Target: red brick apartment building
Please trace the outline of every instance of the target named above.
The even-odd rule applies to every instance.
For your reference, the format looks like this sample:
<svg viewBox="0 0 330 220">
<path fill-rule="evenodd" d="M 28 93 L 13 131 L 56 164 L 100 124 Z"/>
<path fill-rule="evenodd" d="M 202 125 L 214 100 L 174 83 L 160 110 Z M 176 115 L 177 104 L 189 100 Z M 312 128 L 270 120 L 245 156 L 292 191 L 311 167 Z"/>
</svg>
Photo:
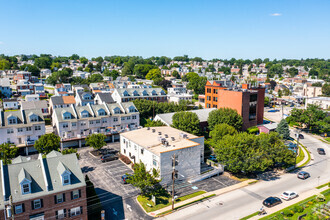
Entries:
<svg viewBox="0 0 330 220">
<path fill-rule="evenodd" d="M 259 124 L 263 123 L 264 106 L 265 88 L 260 87 L 250 88 L 248 84 L 243 84 L 241 88 L 227 88 L 222 81 L 208 81 L 205 87 L 205 108 L 228 108 L 235 109 L 243 118 L 243 131 L 250 127 Z"/>
<path fill-rule="evenodd" d="M 1 185 L 0 190 L 0 219 L 30 220 L 59 219 L 75 219 L 87 220 L 87 207 L 86 184 L 75 154 L 62 155 L 60 152 L 52 151 L 44 159 L 40 153 L 38 160 L 28 160 L 24 157 L 19 156 L 12 161 L 13 164 L 3 165 L 2 160 L 0 165 L 1 173 L 0 180 Z"/>
</svg>

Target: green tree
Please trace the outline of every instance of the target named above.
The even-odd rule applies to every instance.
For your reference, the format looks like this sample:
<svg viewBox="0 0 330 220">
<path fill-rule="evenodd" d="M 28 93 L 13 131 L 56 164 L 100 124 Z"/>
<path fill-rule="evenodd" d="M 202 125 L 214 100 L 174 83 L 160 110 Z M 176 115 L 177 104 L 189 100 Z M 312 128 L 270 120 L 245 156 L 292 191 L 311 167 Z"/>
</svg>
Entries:
<svg viewBox="0 0 330 220">
<path fill-rule="evenodd" d="M 55 70 L 56 71 L 62 67 L 61 63 L 55 62 L 51 64 L 51 70 L 54 71 Z"/>
<path fill-rule="evenodd" d="M 281 64 L 274 64 L 276 65 L 272 65 L 269 69 L 269 70 L 267 74 L 270 78 L 272 78 L 277 74 L 280 78 L 283 73 L 283 69 Z"/>
<path fill-rule="evenodd" d="M 234 173 L 242 173 L 246 175 L 258 173 L 277 166 L 289 166 L 294 164 L 295 158 L 295 154 L 286 147 L 279 136 L 275 131 L 268 134 L 263 133 L 258 136 L 244 132 L 242 133 L 238 133 L 234 135 L 227 135 L 217 142 L 214 147 L 217 158 L 219 162 L 225 165 L 227 170 Z"/>
<path fill-rule="evenodd" d="M 100 74 L 93 74 L 88 77 L 88 81 L 89 83 L 102 82 L 103 80 L 103 76 Z"/>
<path fill-rule="evenodd" d="M 270 101 L 269 97 L 265 97 L 264 102 L 264 106 L 269 106 L 270 102 Z"/>
<path fill-rule="evenodd" d="M 86 64 L 88 63 L 88 59 L 85 57 L 81 57 L 80 60 L 81 63 Z"/>
<path fill-rule="evenodd" d="M 226 135 L 232 135 L 237 134 L 237 130 L 234 127 L 227 124 L 221 123 L 223 124 L 219 124 L 215 125 L 214 129 L 210 132 L 211 141 L 212 145 L 214 145 L 219 141 Z"/>
<path fill-rule="evenodd" d="M 297 69 L 293 67 L 287 70 L 288 74 L 289 72 L 290 77 L 296 77 L 294 76 L 298 75 L 298 69 Z"/>
<path fill-rule="evenodd" d="M 7 70 L 11 68 L 11 65 L 9 61 L 5 59 L 0 59 L 0 70 Z"/>
<path fill-rule="evenodd" d="M 67 149 L 63 149 L 61 152 L 63 155 L 75 153 L 78 159 L 79 159 L 79 154 L 77 153 L 77 149 L 71 148 L 65 148 Z"/>
<path fill-rule="evenodd" d="M 161 78 L 161 73 L 160 69 L 151 69 L 146 76 L 146 79 L 151 80 L 153 80 L 157 78 Z"/>
<path fill-rule="evenodd" d="M 69 79 L 72 75 L 72 71 L 69 71 L 66 69 L 56 72 L 53 72 L 46 80 L 47 83 L 50 84 L 54 85 L 58 83 L 65 83 L 69 82 Z"/>
<path fill-rule="evenodd" d="M 322 94 L 325 96 L 330 96 L 330 84 L 329 83 L 325 83 L 322 87 Z"/>
<path fill-rule="evenodd" d="M 179 71 L 174 70 L 171 75 L 176 78 L 179 79 L 180 77 L 179 73 L 177 72 Z"/>
<path fill-rule="evenodd" d="M 187 132 L 191 134 L 198 135 L 200 134 L 200 122 L 198 117 L 196 113 L 190 112 L 176 112 L 172 117 L 172 127 L 176 128 L 183 131 Z"/>
<path fill-rule="evenodd" d="M 49 69 L 51 68 L 52 60 L 52 58 L 48 56 L 43 56 L 45 57 L 36 58 L 35 61 L 34 65 L 41 69 L 45 69 L 43 68 Z"/>
<path fill-rule="evenodd" d="M 43 135 L 35 142 L 34 147 L 38 152 L 43 154 L 47 154 L 54 150 L 56 150 L 57 151 L 60 147 L 60 137 L 52 133 L 47 134 Z"/>
<path fill-rule="evenodd" d="M 97 134 L 92 134 L 87 136 L 86 139 L 86 145 L 90 146 L 95 149 L 98 150 L 102 148 L 102 147 L 106 145 L 105 138 L 106 140 L 106 135 L 99 133 Z"/>
<path fill-rule="evenodd" d="M 290 132 L 288 124 L 286 120 L 284 119 L 282 119 L 278 125 L 276 129 L 276 132 L 280 134 L 281 137 L 285 139 L 290 139 Z"/>
<path fill-rule="evenodd" d="M 153 193 L 155 189 L 157 184 L 161 181 L 159 178 L 159 171 L 154 168 L 149 173 L 146 169 L 146 168 L 145 164 L 140 161 L 140 163 L 138 163 L 134 164 L 134 173 L 127 181 L 127 182 L 140 189 L 142 195 L 151 194 Z"/>
<path fill-rule="evenodd" d="M 75 54 L 74 54 L 68 58 L 71 60 L 78 60 L 79 59 L 79 55 Z"/>
<path fill-rule="evenodd" d="M 227 124 L 234 127 L 237 130 L 241 130 L 242 128 L 243 121 L 242 116 L 239 115 L 236 110 L 235 110 L 228 108 L 221 108 L 212 111 L 209 113 L 208 122 L 209 129 L 212 131 L 215 127 L 215 125 L 223 123 Z"/>
<path fill-rule="evenodd" d="M 164 126 L 166 125 L 162 122 L 158 120 L 152 120 L 148 119 L 146 122 L 146 124 L 144 124 L 144 127 L 155 127 Z"/>
<path fill-rule="evenodd" d="M 0 144 L 0 159 L 3 161 L 4 165 L 9 164 L 11 164 L 11 158 L 13 158 L 15 157 L 18 150 L 19 149 L 15 146 L 16 145 L 12 146 L 8 143 L 2 143 L 4 144 Z"/>
<path fill-rule="evenodd" d="M 189 81 L 187 85 L 187 89 L 189 89 L 193 90 L 195 94 L 205 94 L 205 86 L 207 82 L 207 78 L 205 77 L 199 77 L 198 74 L 194 73 L 195 74 L 188 75 L 189 73 L 187 75 L 188 81 Z"/>
<path fill-rule="evenodd" d="M 25 65 L 20 66 L 20 70 L 23 70 L 21 71 L 25 70 L 29 72 L 31 72 L 32 75 L 35 76 L 39 77 L 40 75 L 40 70 L 37 66 L 28 64 L 23 64 Z"/>
</svg>

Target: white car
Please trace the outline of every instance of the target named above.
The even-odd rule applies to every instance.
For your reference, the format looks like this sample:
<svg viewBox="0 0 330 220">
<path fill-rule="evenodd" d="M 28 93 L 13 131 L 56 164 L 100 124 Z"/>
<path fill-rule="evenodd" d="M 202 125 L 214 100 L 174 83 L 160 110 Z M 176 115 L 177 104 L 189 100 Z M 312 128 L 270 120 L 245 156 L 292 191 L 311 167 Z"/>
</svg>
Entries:
<svg viewBox="0 0 330 220">
<path fill-rule="evenodd" d="M 295 198 L 298 197 L 298 193 L 291 191 L 286 191 L 282 193 L 281 198 L 284 200 L 290 200 Z"/>
</svg>

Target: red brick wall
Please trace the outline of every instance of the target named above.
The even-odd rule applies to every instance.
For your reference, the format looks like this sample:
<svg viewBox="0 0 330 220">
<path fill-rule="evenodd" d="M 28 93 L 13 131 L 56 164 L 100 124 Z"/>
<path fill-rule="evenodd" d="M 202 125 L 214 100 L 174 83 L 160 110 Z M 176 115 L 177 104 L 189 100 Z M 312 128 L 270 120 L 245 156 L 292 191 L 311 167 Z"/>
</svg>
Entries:
<svg viewBox="0 0 330 220">
<path fill-rule="evenodd" d="M 24 212 L 20 214 L 14 214 L 15 220 L 25 220 L 30 218 L 28 216 L 44 212 L 44 219 L 51 219 L 56 220 L 55 216 L 57 211 L 62 209 L 66 209 L 66 219 L 79 219 L 86 220 L 88 219 L 87 210 L 87 206 L 86 187 L 77 188 L 72 190 L 64 191 L 48 195 L 43 197 L 38 197 L 30 200 L 26 200 L 23 202 L 18 202 L 13 204 L 18 205 L 24 203 Z M 82 206 L 82 214 L 72 217 L 68 217 L 69 209 Z M 31 202 L 37 199 L 43 199 L 43 207 L 38 209 L 33 210 Z M 65 193 L 65 202 L 59 203 L 60 204 L 55 204 L 54 196 L 61 193 Z M 81 189 L 81 197 L 78 199 L 71 200 L 71 191 L 76 190 Z M 4 210 L 0 210 L 1 219 L 5 219 L 4 214 Z"/>
</svg>

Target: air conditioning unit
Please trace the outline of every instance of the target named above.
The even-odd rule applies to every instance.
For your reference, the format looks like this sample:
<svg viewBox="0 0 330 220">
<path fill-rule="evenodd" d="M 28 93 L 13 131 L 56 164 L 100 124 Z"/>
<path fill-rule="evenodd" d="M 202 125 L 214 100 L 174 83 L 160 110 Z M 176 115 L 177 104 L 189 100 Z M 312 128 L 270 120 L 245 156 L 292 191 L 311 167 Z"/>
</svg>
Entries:
<svg viewBox="0 0 330 220">
<path fill-rule="evenodd" d="M 152 129 L 153 134 L 156 130 L 154 129 Z"/>
<path fill-rule="evenodd" d="M 168 138 L 168 135 L 167 134 L 163 135 L 166 137 L 164 138 Z"/>
</svg>

